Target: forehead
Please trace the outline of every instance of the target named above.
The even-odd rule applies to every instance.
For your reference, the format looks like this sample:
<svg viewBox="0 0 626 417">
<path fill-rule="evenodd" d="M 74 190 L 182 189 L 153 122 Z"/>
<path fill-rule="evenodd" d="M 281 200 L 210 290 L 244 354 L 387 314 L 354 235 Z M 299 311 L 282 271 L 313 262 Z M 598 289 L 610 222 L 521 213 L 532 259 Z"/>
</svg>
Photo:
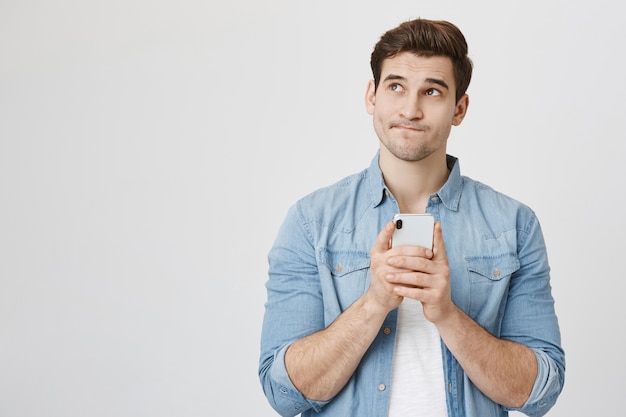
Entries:
<svg viewBox="0 0 626 417">
<path fill-rule="evenodd" d="M 391 74 L 405 78 L 409 81 L 419 82 L 428 79 L 440 79 L 446 82 L 448 85 L 453 86 L 454 76 L 454 72 L 452 62 L 449 57 L 441 56 L 419 56 L 409 52 L 402 52 L 390 58 L 384 59 L 381 70 L 381 81 Z"/>
</svg>

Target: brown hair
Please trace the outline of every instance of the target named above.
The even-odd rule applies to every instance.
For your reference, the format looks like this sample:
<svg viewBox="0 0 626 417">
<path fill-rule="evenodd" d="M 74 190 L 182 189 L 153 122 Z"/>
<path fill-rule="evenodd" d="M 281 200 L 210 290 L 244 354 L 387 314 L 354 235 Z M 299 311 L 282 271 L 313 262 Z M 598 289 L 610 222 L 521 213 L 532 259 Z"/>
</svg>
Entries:
<svg viewBox="0 0 626 417">
<path fill-rule="evenodd" d="M 473 63 L 468 56 L 468 47 L 464 36 L 458 27 L 449 22 L 441 20 L 418 19 L 405 22 L 383 34 L 375 46 L 371 56 L 370 63 L 374 79 L 375 89 L 379 85 L 383 61 L 402 52 L 410 52 L 422 56 L 443 56 L 448 57 L 452 60 L 456 85 L 456 98 L 457 102 L 465 93 L 471 80 Z"/>
</svg>

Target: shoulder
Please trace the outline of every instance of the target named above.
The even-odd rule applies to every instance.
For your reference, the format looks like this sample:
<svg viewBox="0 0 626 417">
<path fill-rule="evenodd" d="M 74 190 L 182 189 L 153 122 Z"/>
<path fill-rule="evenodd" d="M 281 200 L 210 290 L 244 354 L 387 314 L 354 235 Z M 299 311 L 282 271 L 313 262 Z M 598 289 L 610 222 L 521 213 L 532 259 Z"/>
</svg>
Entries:
<svg viewBox="0 0 626 417">
<path fill-rule="evenodd" d="M 372 174 L 369 169 L 365 169 L 360 172 L 347 176 L 332 184 L 315 190 L 296 201 L 292 208 L 292 212 L 296 213 L 302 223 L 317 223 L 335 229 L 352 229 L 358 217 L 375 204 L 373 196 L 378 192 L 372 190 L 378 188 L 372 186 L 370 179 Z"/>
<path fill-rule="evenodd" d="M 524 203 L 519 200 L 499 191 L 484 183 L 463 175 L 463 200 L 474 209 L 477 210 L 485 216 L 489 216 L 493 219 L 500 219 L 510 221 L 514 220 L 518 228 L 523 228 L 530 227 L 537 221 L 535 211 Z"/>
</svg>

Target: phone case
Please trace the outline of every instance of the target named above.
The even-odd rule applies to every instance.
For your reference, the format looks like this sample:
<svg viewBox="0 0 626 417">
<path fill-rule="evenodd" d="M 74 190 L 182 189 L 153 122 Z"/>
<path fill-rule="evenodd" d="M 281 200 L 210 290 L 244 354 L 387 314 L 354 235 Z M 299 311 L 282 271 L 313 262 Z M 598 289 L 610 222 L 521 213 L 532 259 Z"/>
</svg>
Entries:
<svg viewBox="0 0 626 417">
<path fill-rule="evenodd" d="M 403 213 L 394 215 L 393 221 L 396 226 L 391 242 L 392 247 L 399 246 L 420 246 L 432 249 L 433 241 L 434 216 L 428 213 L 422 214 L 407 214 Z"/>
</svg>

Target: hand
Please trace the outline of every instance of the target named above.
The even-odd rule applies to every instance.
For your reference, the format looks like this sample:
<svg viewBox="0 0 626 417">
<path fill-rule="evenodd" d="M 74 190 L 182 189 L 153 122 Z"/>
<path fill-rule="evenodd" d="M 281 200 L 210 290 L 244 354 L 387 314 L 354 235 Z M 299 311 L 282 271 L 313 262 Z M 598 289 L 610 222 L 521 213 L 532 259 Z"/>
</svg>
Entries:
<svg viewBox="0 0 626 417">
<path fill-rule="evenodd" d="M 449 266 L 442 234 L 441 224 L 436 221 L 434 230 L 433 251 L 424 248 L 408 246 L 390 250 L 386 258 L 389 268 L 380 268 L 385 274 L 384 278 L 397 297 L 407 297 L 421 302 L 426 319 L 436 324 L 452 313 L 455 307 L 451 299 Z"/>
<path fill-rule="evenodd" d="M 382 229 L 370 251 L 370 286 L 366 294 L 376 305 L 384 310 L 385 315 L 390 311 L 398 307 L 404 298 L 394 292 L 394 285 L 386 278 L 388 275 L 402 270 L 394 267 L 390 265 L 389 260 L 390 254 L 397 253 L 396 249 L 390 249 L 390 241 L 396 226 L 392 222 L 388 222 Z"/>
<path fill-rule="evenodd" d="M 425 248 L 414 246 L 401 246 L 393 248 L 390 247 L 390 241 L 395 229 L 395 224 L 392 222 L 387 223 L 379 234 L 370 252 L 370 287 L 366 294 L 369 300 L 373 300 L 376 306 L 384 310 L 385 314 L 399 306 L 403 299 L 404 294 L 398 292 L 398 287 L 415 286 L 410 283 L 405 283 L 401 281 L 394 281 L 389 278 L 396 276 L 400 277 L 404 274 L 414 273 L 416 272 L 400 264 L 394 265 L 391 260 L 396 258 L 400 259 L 409 258 L 424 258 L 429 259 L 433 255 L 432 251 Z"/>
</svg>

